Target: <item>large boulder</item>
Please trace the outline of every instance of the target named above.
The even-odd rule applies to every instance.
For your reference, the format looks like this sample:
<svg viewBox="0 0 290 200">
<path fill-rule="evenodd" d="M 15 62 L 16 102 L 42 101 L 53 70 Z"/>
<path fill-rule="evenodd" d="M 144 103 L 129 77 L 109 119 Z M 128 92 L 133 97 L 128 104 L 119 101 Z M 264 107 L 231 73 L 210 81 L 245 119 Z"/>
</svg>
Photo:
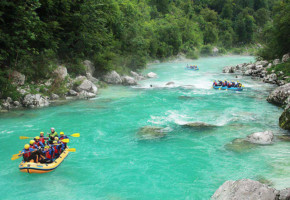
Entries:
<svg viewBox="0 0 290 200">
<path fill-rule="evenodd" d="M 59 99 L 59 95 L 52 93 L 54 94 L 51 94 L 50 98 L 51 100 L 55 100 Z"/>
<path fill-rule="evenodd" d="M 267 131 L 263 132 L 258 132 L 248 135 L 246 139 L 248 141 L 255 144 L 263 144 L 263 145 L 267 144 L 271 144 L 274 138 L 274 136 L 272 132 L 270 131 Z"/>
<path fill-rule="evenodd" d="M 95 71 L 95 67 L 91 61 L 87 60 L 86 60 L 82 62 L 84 63 L 83 64 L 85 67 L 86 73 L 91 73 L 89 74 L 93 75 Z"/>
<path fill-rule="evenodd" d="M 103 81 L 110 84 L 122 84 L 122 80 L 119 74 L 115 71 L 110 71 L 112 72 L 109 72 L 103 76 Z"/>
<path fill-rule="evenodd" d="M 288 61 L 290 57 L 290 53 L 283 55 L 282 60 L 282 62 L 287 62 Z"/>
<path fill-rule="evenodd" d="M 133 76 L 136 81 L 144 80 L 145 78 L 145 77 L 137 73 L 137 72 L 132 71 L 130 72 L 132 76 Z"/>
<path fill-rule="evenodd" d="M 98 89 L 97 88 L 92 82 L 86 79 L 84 79 L 80 85 L 76 87 L 76 90 L 79 92 L 86 91 L 92 93 L 97 94 Z"/>
<path fill-rule="evenodd" d="M 271 74 L 266 76 L 263 80 L 264 82 L 269 83 L 275 84 L 278 79 L 276 74 L 274 73 Z"/>
<path fill-rule="evenodd" d="M 257 66 L 258 65 L 262 65 L 263 67 L 267 65 L 269 62 L 265 60 L 261 60 L 263 61 L 258 61 L 254 64 Z"/>
<path fill-rule="evenodd" d="M 63 66 L 58 66 L 53 72 L 53 74 L 57 77 L 62 80 L 64 80 L 67 75 L 68 75 L 67 70 L 67 68 Z"/>
<path fill-rule="evenodd" d="M 267 100 L 268 102 L 273 103 L 277 105 L 285 105 L 287 102 L 286 103 L 287 97 L 289 101 L 290 97 L 289 99 L 290 93 L 290 83 L 289 83 L 287 84 L 286 84 L 277 88 L 268 96 Z"/>
<path fill-rule="evenodd" d="M 39 107 L 48 106 L 49 104 L 48 98 L 43 96 L 40 94 L 27 94 L 24 98 L 22 102 L 22 103 L 24 107 L 28 107 L 32 108 L 35 107 Z"/>
<path fill-rule="evenodd" d="M 244 74 L 244 75 L 248 76 L 252 75 L 253 71 L 252 69 L 249 69 L 245 71 Z"/>
<path fill-rule="evenodd" d="M 71 96 L 77 96 L 79 94 L 77 92 L 73 90 L 69 90 L 68 95 Z"/>
<path fill-rule="evenodd" d="M 285 109 L 281 116 L 280 115 L 279 122 L 279 126 L 282 128 L 286 130 L 290 130 L 290 103 Z"/>
<path fill-rule="evenodd" d="M 121 79 L 122 77 L 122 81 L 123 85 L 137 85 L 137 83 L 135 79 L 129 76 L 122 76 Z"/>
<path fill-rule="evenodd" d="M 100 81 L 96 78 L 94 77 L 93 77 L 91 73 L 87 72 L 86 75 L 87 79 L 93 83 L 96 84 Z"/>
<path fill-rule="evenodd" d="M 25 75 L 17 71 L 13 71 L 11 75 L 13 83 L 16 85 L 24 85 L 25 81 Z"/>
<path fill-rule="evenodd" d="M 227 181 L 222 184 L 216 191 L 212 196 L 211 199 L 216 200 L 255 200 L 277 200 L 279 197 L 279 191 L 273 188 L 268 187 L 268 186 L 257 181 L 252 180 L 248 179 L 240 179 L 242 180 L 232 181 Z"/>
<path fill-rule="evenodd" d="M 89 92 L 88 92 L 84 90 L 80 92 L 78 96 L 79 99 L 85 99 L 92 98 L 96 97 L 96 94 Z"/>
<path fill-rule="evenodd" d="M 157 77 L 157 74 L 153 72 L 149 72 L 147 75 L 148 78 L 153 78 Z"/>
<path fill-rule="evenodd" d="M 276 59 L 273 61 L 273 65 L 281 64 L 280 63 L 280 59 Z"/>
<path fill-rule="evenodd" d="M 223 68 L 223 73 L 234 73 L 235 71 L 235 67 L 231 66 L 227 66 Z"/>
<path fill-rule="evenodd" d="M 280 190 L 279 200 L 290 200 L 290 188 L 285 188 L 287 189 Z"/>
</svg>

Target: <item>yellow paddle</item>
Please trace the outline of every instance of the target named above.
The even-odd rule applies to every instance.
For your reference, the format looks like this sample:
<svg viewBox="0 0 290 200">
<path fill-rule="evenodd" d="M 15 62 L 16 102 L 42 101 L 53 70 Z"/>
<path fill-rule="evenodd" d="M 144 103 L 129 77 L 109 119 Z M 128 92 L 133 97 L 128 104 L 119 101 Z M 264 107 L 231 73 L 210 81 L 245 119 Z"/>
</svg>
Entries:
<svg viewBox="0 0 290 200">
<path fill-rule="evenodd" d="M 69 139 L 65 139 L 61 140 L 61 141 L 65 143 L 69 143 Z"/>
<path fill-rule="evenodd" d="M 76 149 L 75 148 L 66 149 L 70 152 L 76 152 Z"/>
<path fill-rule="evenodd" d="M 76 137 L 80 137 L 80 133 L 75 133 L 69 136 Z"/>
<path fill-rule="evenodd" d="M 29 139 L 34 137 L 32 137 L 20 136 L 19 138 L 22 139 Z"/>
</svg>

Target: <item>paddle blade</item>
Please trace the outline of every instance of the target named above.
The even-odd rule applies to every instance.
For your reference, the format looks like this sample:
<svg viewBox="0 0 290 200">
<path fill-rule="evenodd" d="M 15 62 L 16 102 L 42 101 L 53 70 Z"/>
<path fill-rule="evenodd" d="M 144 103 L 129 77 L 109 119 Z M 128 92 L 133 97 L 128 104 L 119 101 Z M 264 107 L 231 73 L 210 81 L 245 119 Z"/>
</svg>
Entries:
<svg viewBox="0 0 290 200">
<path fill-rule="evenodd" d="M 23 139 L 29 139 L 31 137 L 21 136 L 18 138 Z"/>
<path fill-rule="evenodd" d="M 64 142 L 62 143 L 69 143 L 69 139 L 64 139 L 60 141 Z"/>
<path fill-rule="evenodd" d="M 67 150 L 70 152 L 76 152 L 76 149 L 75 148 L 71 148 Z"/>
<path fill-rule="evenodd" d="M 80 133 L 75 133 L 69 136 L 76 137 L 80 137 Z"/>
<path fill-rule="evenodd" d="M 14 156 L 10 159 L 13 160 L 15 160 L 20 158 L 20 156 Z"/>
<path fill-rule="evenodd" d="M 19 152 L 18 154 L 15 154 L 11 156 L 13 157 L 20 156 Z"/>
</svg>

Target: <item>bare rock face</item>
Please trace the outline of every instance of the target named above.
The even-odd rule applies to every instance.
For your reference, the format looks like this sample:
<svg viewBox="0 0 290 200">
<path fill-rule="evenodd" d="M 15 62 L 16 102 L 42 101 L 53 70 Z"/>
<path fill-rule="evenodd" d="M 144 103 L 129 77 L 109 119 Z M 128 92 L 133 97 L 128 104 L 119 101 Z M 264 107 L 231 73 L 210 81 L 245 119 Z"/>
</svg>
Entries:
<svg viewBox="0 0 290 200">
<path fill-rule="evenodd" d="M 96 84 L 100 81 L 96 78 L 94 77 L 93 77 L 91 73 L 87 72 L 86 75 L 87 79 L 93 83 Z"/>
<path fill-rule="evenodd" d="M 67 75 L 68 75 L 67 70 L 67 68 L 63 66 L 58 66 L 53 72 L 53 74 L 57 77 L 62 80 L 64 80 Z"/>
<path fill-rule="evenodd" d="M 267 144 L 271 144 L 274 138 L 274 136 L 272 132 L 270 131 L 267 131 L 263 132 L 257 132 L 247 136 L 246 140 L 252 143 L 257 144 L 263 144 L 263 145 Z"/>
<path fill-rule="evenodd" d="M 83 63 L 83 64 L 85 67 L 86 72 L 91 74 L 92 75 L 93 75 L 95 71 L 95 67 L 91 61 L 87 60 L 86 59 Z"/>
<path fill-rule="evenodd" d="M 108 72 L 105 76 L 104 74 L 103 79 L 106 83 L 113 84 L 122 84 L 122 80 L 119 74 L 115 71 L 110 71 L 112 72 Z"/>
<path fill-rule="evenodd" d="M 288 102 L 286 102 L 287 98 L 289 98 L 290 94 L 290 83 L 289 83 L 287 84 L 286 84 L 277 88 L 268 96 L 267 101 L 271 103 L 273 103 L 277 105 L 284 105 Z"/>
<path fill-rule="evenodd" d="M 256 67 L 258 65 L 262 65 L 264 68 L 267 64 L 268 65 L 269 62 L 265 60 L 261 61 L 259 61 L 255 63 Z"/>
<path fill-rule="evenodd" d="M 15 71 L 13 71 L 11 75 L 13 83 L 16 85 L 24 85 L 25 81 L 25 75 L 20 73 L 21 72 Z"/>
<path fill-rule="evenodd" d="M 167 86 L 175 85 L 175 83 L 171 81 L 172 82 L 167 82 L 166 85 Z"/>
<path fill-rule="evenodd" d="M 153 72 L 149 72 L 147 75 L 148 78 L 156 78 L 157 76 L 157 74 Z"/>
<path fill-rule="evenodd" d="M 257 181 L 252 180 L 248 179 L 240 179 L 242 180 L 232 181 L 227 181 L 222 185 L 216 191 L 212 196 L 211 199 L 216 200 L 253 200 L 251 199 L 260 200 L 275 200 L 279 198 L 279 191 L 275 189 L 268 187 L 268 186 Z"/>
<path fill-rule="evenodd" d="M 223 73 L 234 73 L 235 71 L 235 67 L 231 66 L 227 66 L 223 68 Z"/>
<path fill-rule="evenodd" d="M 122 76 L 121 79 L 122 77 L 122 81 L 123 85 L 137 85 L 137 83 L 135 79 L 129 76 Z"/>
</svg>

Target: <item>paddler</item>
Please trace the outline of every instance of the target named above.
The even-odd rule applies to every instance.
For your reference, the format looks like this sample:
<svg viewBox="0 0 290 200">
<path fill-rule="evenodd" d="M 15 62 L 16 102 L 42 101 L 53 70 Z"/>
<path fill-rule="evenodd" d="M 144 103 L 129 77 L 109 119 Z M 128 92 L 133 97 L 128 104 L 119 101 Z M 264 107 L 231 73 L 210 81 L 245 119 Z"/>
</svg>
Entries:
<svg viewBox="0 0 290 200">
<path fill-rule="evenodd" d="M 44 144 L 40 141 L 40 137 L 38 136 L 37 135 L 34 139 L 35 141 L 35 145 L 39 146 L 37 147 L 40 148 L 38 147 L 44 148 Z"/>
<path fill-rule="evenodd" d="M 60 136 L 59 140 L 63 143 L 63 148 L 65 149 L 67 147 L 67 143 L 66 143 L 61 140 L 65 139 L 69 139 L 70 138 L 63 133 L 65 132 L 60 132 Z"/>
<path fill-rule="evenodd" d="M 58 141 L 54 140 L 53 143 L 52 147 L 54 151 L 53 155 L 53 159 L 54 157 L 55 159 L 59 157 L 60 153 L 61 144 L 58 144 Z"/>
<path fill-rule="evenodd" d="M 44 132 L 40 132 L 40 136 L 39 137 L 40 139 L 39 140 L 44 144 L 45 144 L 45 140 L 48 139 L 44 137 Z"/>
<path fill-rule="evenodd" d="M 50 146 L 46 146 L 45 145 L 44 150 L 41 155 L 41 159 L 40 162 L 43 163 L 49 163 L 53 162 L 53 159 L 54 149 L 49 147 Z"/>
<path fill-rule="evenodd" d="M 28 162 L 33 159 L 35 161 L 36 161 L 35 154 L 32 154 L 33 151 L 35 151 L 32 147 L 31 149 L 29 144 L 25 144 L 24 148 L 21 153 L 23 154 L 23 158 L 24 162 Z"/>
<path fill-rule="evenodd" d="M 52 144 L 54 140 L 55 137 L 58 137 L 57 131 L 56 133 L 54 128 L 51 128 L 51 132 L 52 133 L 48 134 L 49 138 L 49 143 Z"/>
</svg>

